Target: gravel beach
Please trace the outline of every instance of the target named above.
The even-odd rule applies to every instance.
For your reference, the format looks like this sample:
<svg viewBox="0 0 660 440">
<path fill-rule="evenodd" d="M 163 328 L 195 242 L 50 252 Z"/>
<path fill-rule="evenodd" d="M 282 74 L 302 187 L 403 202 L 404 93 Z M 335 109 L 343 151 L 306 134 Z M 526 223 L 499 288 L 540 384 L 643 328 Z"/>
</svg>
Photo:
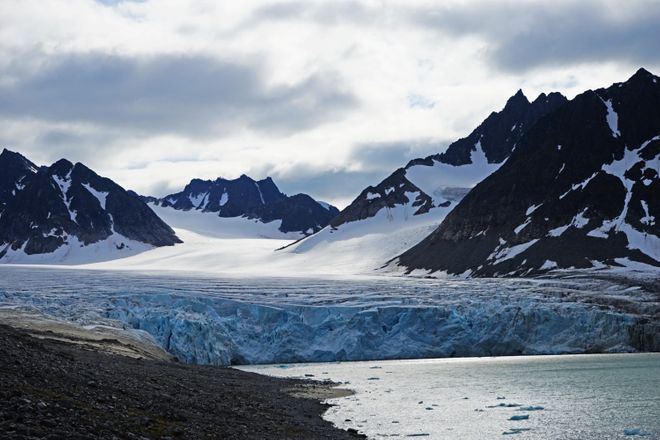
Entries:
<svg viewBox="0 0 660 440">
<path fill-rule="evenodd" d="M 183 364 L 169 360 L 157 360 L 98 351 L 98 340 L 92 345 L 68 341 L 47 332 L 41 334 L 0 324 L 0 438 L 7 439 L 303 439 L 346 439 L 365 438 L 354 433 L 337 429 L 320 417 L 327 408 L 320 400 L 344 392 L 320 383 L 277 379 L 227 368 Z M 107 344 L 117 345 L 117 340 L 108 339 Z"/>
</svg>

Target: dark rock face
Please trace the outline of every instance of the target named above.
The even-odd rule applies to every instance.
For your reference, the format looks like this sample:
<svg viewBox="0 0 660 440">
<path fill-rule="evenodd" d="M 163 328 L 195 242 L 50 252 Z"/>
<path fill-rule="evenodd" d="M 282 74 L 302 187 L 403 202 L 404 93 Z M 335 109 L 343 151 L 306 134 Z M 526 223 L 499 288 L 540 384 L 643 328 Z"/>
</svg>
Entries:
<svg viewBox="0 0 660 440">
<path fill-rule="evenodd" d="M 180 210 L 194 210 L 218 213 L 219 217 L 228 218 L 241 216 L 266 222 L 281 220 L 280 231 L 285 232 L 296 232 L 309 233 L 318 231 L 327 225 L 339 212 L 334 206 L 325 206 L 304 194 L 288 196 L 281 192 L 270 177 L 257 181 L 243 174 L 238 179 L 230 180 L 219 178 L 213 181 L 209 180 L 193 179 L 181 192 L 169 195 L 161 199 L 150 197 L 143 197 L 144 201 Z"/>
<path fill-rule="evenodd" d="M 412 160 L 403 168 L 398 169 L 378 185 L 369 187 L 362 191 L 359 196 L 332 221 L 331 225 L 336 228 L 345 223 L 373 217 L 383 208 L 392 208 L 409 203 L 415 208 L 414 215 L 424 214 L 436 207 L 446 207 L 459 200 L 466 194 L 469 188 L 454 184 L 442 187 L 441 194 L 429 194 L 419 187 L 410 176 L 411 169 L 417 167 L 428 167 L 430 173 L 437 172 L 437 181 L 442 183 L 444 171 L 442 165 L 447 165 L 459 168 L 473 163 L 473 154 L 479 146 L 490 164 L 501 164 L 510 154 L 522 137 L 540 118 L 562 106 L 567 99 L 559 93 L 541 94 L 531 104 L 520 90 L 509 99 L 501 111 L 491 113 L 470 135 L 451 144 L 444 153 Z M 437 171 L 431 170 L 435 166 Z"/>
<path fill-rule="evenodd" d="M 429 158 L 437 161 L 458 166 L 471 163 L 470 157 L 476 143 L 479 141 L 489 163 L 501 163 L 509 156 L 523 135 L 542 117 L 552 112 L 568 101 L 561 93 L 554 92 L 547 95 L 542 92 L 531 104 L 520 89 L 516 94 L 508 100 L 503 110 L 491 113 L 470 135 L 451 144 L 444 153 Z"/>
<path fill-rule="evenodd" d="M 106 239 L 115 233 L 121 234 L 128 239 L 156 246 L 172 245 L 180 242 L 170 227 L 163 222 L 144 202 L 109 179 L 101 177 L 80 163 L 75 164 L 63 159 L 50 166 L 39 169 L 16 153 L 8 153 L 14 166 L 8 168 L 20 179 L 19 190 L 12 192 L 0 217 L 0 244 L 5 244 L 0 248 L 1 258 L 9 248 L 16 250 L 22 248 L 27 255 L 49 253 L 68 243 L 71 237 L 76 237 L 85 246 Z M 27 175 L 16 171 L 18 163 L 22 163 Z M 10 194 L 6 188 L 10 187 L 3 184 L 4 194 Z M 5 162 L 1 161 L 4 177 Z"/>
<path fill-rule="evenodd" d="M 15 195 L 17 191 L 21 191 L 25 186 L 25 179 L 29 176 L 34 175 L 38 170 L 37 166 L 18 153 L 4 149 L 0 155 L 0 215 L 3 211 L 7 204 Z"/>
<path fill-rule="evenodd" d="M 618 266 L 629 260 L 659 267 L 660 225 L 657 220 L 660 213 L 660 183 L 658 165 L 660 154 L 660 79 L 641 69 L 625 83 L 618 83 L 606 89 L 585 92 L 536 123 L 526 134 L 503 166 L 476 186 L 445 219 L 436 231 L 419 244 L 400 256 L 399 263 L 410 269 L 444 270 L 456 274 L 468 271 L 477 276 L 511 275 L 515 276 L 539 273 L 555 268 L 587 268 L 605 265 Z"/>
</svg>

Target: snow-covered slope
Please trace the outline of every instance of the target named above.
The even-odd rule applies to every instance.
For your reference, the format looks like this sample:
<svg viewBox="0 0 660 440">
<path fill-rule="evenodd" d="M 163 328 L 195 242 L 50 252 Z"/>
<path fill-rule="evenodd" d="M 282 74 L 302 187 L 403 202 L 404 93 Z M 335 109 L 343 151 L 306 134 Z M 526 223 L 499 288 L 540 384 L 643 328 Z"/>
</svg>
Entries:
<svg viewBox="0 0 660 440">
<path fill-rule="evenodd" d="M 312 260 L 324 258 L 327 264 L 337 267 L 351 267 L 360 271 L 372 271 L 421 240 L 440 222 L 472 187 L 499 168 L 514 148 L 520 138 L 539 119 L 562 105 L 567 100 L 559 93 L 543 94 L 530 103 L 521 90 L 508 100 L 501 112 L 494 112 L 468 136 L 451 144 L 445 153 L 411 161 L 403 168 L 397 170 L 376 186 L 369 186 L 324 229 L 283 251 L 291 253 L 304 254 Z"/>
<path fill-rule="evenodd" d="M 441 207 L 435 208 L 425 215 L 414 215 L 418 208 L 412 201 L 379 210 L 375 215 L 367 220 L 346 223 L 337 228 L 327 227 L 315 234 L 278 251 L 279 258 L 297 258 L 305 262 L 305 266 L 318 268 L 318 272 L 344 274 L 366 274 L 373 273 L 388 260 L 415 245 L 419 240 L 432 232 L 452 207 Z"/>
<path fill-rule="evenodd" d="M 615 84 L 608 88 L 585 92 L 539 122 L 520 140 L 519 146 L 502 167 L 476 186 L 447 217 L 436 231 L 417 246 L 403 254 L 398 261 L 408 270 L 443 271 L 455 274 L 467 272 L 479 276 L 536 274 L 559 268 L 597 269 L 609 266 L 660 268 L 660 166 L 660 79 L 643 68 L 625 82 Z"/>
<path fill-rule="evenodd" d="M 302 235 L 297 232 L 284 233 L 280 230 L 281 220 L 264 223 L 258 220 L 241 217 L 222 218 L 213 212 L 204 212 L 196 210 L 178 210 L 171 207 L 163 207 L 150 203 L 149 205 L 160 218 L 173 227 L 177 235 L 183 242 L 173 247 L 161 247 L 131 257 L 84 266 L 88 268 L 105 269 L 156 271 L 167 270 L 182 272 L 202 272 L 226 275 L 261 276 L 295 275 L 305 273 L 289 258 L 282 258 L 275 250 L 290 244 Z M 308 270 L 314 271 L 310 266 Z"/>
</svg>

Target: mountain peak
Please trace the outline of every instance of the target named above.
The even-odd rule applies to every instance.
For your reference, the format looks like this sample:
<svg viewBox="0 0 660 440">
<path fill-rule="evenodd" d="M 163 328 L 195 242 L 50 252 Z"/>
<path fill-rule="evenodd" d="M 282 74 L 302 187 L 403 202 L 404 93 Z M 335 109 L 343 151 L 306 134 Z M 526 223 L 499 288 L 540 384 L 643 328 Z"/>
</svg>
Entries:
<svg viewBox="0 0 660 440">
<path fill-rule="evenodd" d="M 643 68 L 641 68 L 636 71 L 636 73 L 629 78 L 628 82 L 647 82 L 655 80 L 657 77 L 653 74 L 647 70 Z"/>
<path fill-rule="evenodd" d="M 521 88 L 516 93 L 507 100 L 503 110 L 508 111 L 514 110 L 515 111 L 520 111 L 525 108 L 529 105 L 529 101 L 523 92 Z"/>
<path fill-rule="evenodd" d="M 508 99 L 506 105 L 505 104 L 505 109 L 510 108 L 514 106 L 517 107 L 523 105 L 528 105 L 529 101 L 523 92 L 520 88 L 515 94 Z"/>
<path fill-rule="evenodd" d="M 12 164 L 16 164 L 20 167 L 24 168 L 29 169 L 33 172 L 37 172 L 37 166 L 30 161 L 24 156 L 17 152 L 12 151 L 4 147 L 0 155 L 0 160 L 3 164 L 3 166 L 7 166 Z"/>
<path fill-rule="evenodd" d="M 74 166 L 72 162 L 71 162 L 66 159 L 61 159 L 53 163 L 50 167 L 50 172 L 52 175 L 56 175 L 61 177 L 65 176 L 71 172 Z"/>
<path fill-rule="evenodd" d="M 0 157 L 7 158 L 24 158 L 21 154 L 7 149 L 8 148 L 3 148 L 2 152 L 0 153 Z"/>
</svg>

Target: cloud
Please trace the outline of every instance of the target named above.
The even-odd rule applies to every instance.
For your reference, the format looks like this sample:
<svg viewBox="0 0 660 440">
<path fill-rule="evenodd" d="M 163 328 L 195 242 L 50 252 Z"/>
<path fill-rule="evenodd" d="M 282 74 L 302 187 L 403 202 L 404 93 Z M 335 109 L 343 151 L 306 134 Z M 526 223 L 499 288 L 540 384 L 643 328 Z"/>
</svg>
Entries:
<svg viewBox="0 0 660 440">
<path fill-rule="evenodd" d="M 348 23 L 363 24 L 372 21 L 382 13 L 384 5 L 381 5 L 377 8 L 369 7 L 362 2 L 349 0 L 327 2 L 293 1 L 270 4 L 256 8 L 237 28 L 237 30 L 247 30 L 264 23 L 282 21 L 296 21 L 311 22 L 322 25 L 335 25 Z"/>
<path fill-rule="evenodd" d="M 392 171 L 353 171 L 345 169 L 327 170 L 320 169 L 311 173 L 300 172 L 302 173 L 291 172 L 281 175 L 275 174 L 273 178 L 281 191 L 290 195 L 302 192 L 306 193 L 319 200 L 327 201 L 334 204 L 341 209 L 349 204 L 365 186 L 373 185 L 385 178 Z"/>
<path fill-rule="evenodd" d="M 350 163 L 356 165 L 361 169 L 383 173 L 387 171 L 391 172 L 398 168 L 406 165 L 408 161 L 417 158 L 424 157 L 444 151 L 451 141 L 438 141 L 427 139 L 413 139 L 385 142 L 379 142 L 365 143 L 357 145 L 353 148 L 350 159 Z M 373 185 L 379 182 L 372 182 Z"/>
<path fill-rule="evenodd" d="M 365 186 L 375 184 L 413 158 L 441 152 L 449 142 L 467 134 L 492 111 L 500 109 L 508 97 L 521 87 L 529 97 L 557 90 L 570 97 L 588 88 L 602 87 L 629 77 L 641 64 L 657 73 L 660 67 L 657 51 L 659 10 L 653 1 L 580 0 L 524 1 L 452 0 L 446 3 L 423 0 L 313 0 L 222 2 L 208 0 L 148 1 L 122 0 L 24 0 L 0 3 L 0 143 L 25 153 L 37 163 L 49 163 L 62 157 L 83 162 L 126 187 L 155 195 L 181 187 L 192 178 L 236 177 L 244 172 L 258 178 L 271 174 L 287 193 L 305 192 L 338 204 L 349 203 Z"/>
<path fill-rule="evenodd" d="M 535 68 L 616 61 L 648 66 L 658 64 L 658 42 L 660 38 L 660 9 L 653 0 L 630 2 L 592 0 L 576 2 L 560 1 L 550 2 L 471 2 L 451 6 L 418 9 L 409 14 L 413 23 L 453 36 L 477 36 L 486 43 L 485 53 L 487 61 L 502 71 L 522 72 Z"/>
<path fill-rule="evenodd" d="M 148 0 L 94 0 L 97 2 L 106 6 L 115 6 L 121 3 L 126 2 L 134 2 L 141 3 L 146 1 Z"/>
<path fill-rule="evenodd" d="M 215 136 L 243 128 L 271 134 L 285 134 L 312 128 L 340 117 L 342 112 L 354 108 L 357 104 L 356 98 L 342 86 L 340 79 L 330 73 L 311 75 L 297 84 L 268 86 L 263 65 L 233 62 L 202 55 L 160 55 L 141 58 L 92 52 L 53 56 L 46 60 L 41 68 L 30 72 L 11 72 L 15 80 L 3 82 L 0 88 L 0 115 L 13 118 L 24 117 L 60 122 L 83 122 L 135 132 L 156 134 L 169 133 L 181 134 L 194 137 Z"/>
<path fill-rule="evenodd" d="M 299 192 L 304 192 L 322 200 L 331 201 L 343 207 L 349 204 L 359 193 L 365 187 L 377 184 L 388 176 L 398 168 L 406 165 L 410 160 L 444 151 L 449 142 L 441 142 L 429 139 L 412 139 L 398 141 L 362 143 L 352 147 L 345 166 L 328 169 L 308 164 L 291 166 L 283 169 L 274 165 L 261 167 L 254 170 L 255 178 L 260 178 L 270 175 L 285 193 L 291 194 Z"/>
</svg>

